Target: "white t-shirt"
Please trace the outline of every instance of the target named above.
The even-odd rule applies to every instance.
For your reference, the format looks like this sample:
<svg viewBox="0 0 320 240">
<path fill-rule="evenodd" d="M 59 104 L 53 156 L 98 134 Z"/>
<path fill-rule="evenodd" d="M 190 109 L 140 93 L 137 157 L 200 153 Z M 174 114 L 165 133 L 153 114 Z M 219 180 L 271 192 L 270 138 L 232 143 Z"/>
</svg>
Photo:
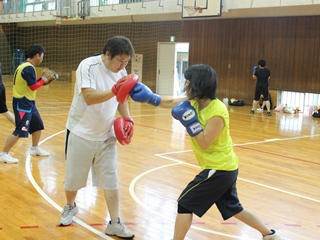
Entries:
<svg viewBox="0 0 320 240">
<path fill-rule="evenodd" d="M 82 88 L 90 88 L 101 91 L 111 90 L 112 86 L 122 77 L 127 75 L 125 68 L 116 74 L 107 69 L 103 62 L 102 63 L 101 55 L 87 58 L 80 63 L 76 72 L 76 79 L 74 91 L 74 95 L 68 117 L 66 127 L 75 134 L 85 139 L 92 141 L 104 141 L 113 136 L 113 124 L 118 105 L 116 98 L 115 96 L 107 101 L 98 104 L 88 105 L 85 101 L 82 94 Z"/>
</svg>

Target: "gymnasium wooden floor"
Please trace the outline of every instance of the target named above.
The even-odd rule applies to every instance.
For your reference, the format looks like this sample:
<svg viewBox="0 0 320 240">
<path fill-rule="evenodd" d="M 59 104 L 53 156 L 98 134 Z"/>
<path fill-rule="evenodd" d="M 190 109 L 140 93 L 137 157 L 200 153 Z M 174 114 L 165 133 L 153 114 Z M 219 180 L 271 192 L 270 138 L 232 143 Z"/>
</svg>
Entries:
<svg viewBox="0 0 320 240">
<path fill-rule="evenodd" d="M 250 106 L 236 107 L 229 106 L 231 129 L 235 150 L 239 158 L 239 172 L 238 186 L 239 196 L 243 206 L 257 213 L 270 228 L 274 228 L 287 240 L 320 240 L 320 160 L 319 156 L 320 128 L 320 119 L 313 119 L 304 114 L 293 114 L 275 113 L 269 118 L 266 113 L 249 115 Z M 0 239 L 23 239 L 27 240 L 50 239 L 115 239 L 102 234 L 109 217 L 101 190 L 92 187 L 89 179 L 88 186 L 80 191 L 76 200 L 80 210 L 73 224 L 67 227 L 57 226 L 61 211 L 66 202 L 63 187 L 65 165 L 64 154 L 64 136 L 65 124 L 74 89 L 70 82 L 58 82 L 37 91 L 37 105 L 46 127 L 42 134 L 41 146 L 52 154 L 48 157 L 29 157 L 28 150 L 31 144 L 31 138 L 21 139 L 12 150 L 12 154 L 21 161 L 17 164 L 8 164 L 0 163 L 0 180 L 1 184 L 0 205 Z M 121 207 L 121 215 L 126 224 L 136 235 L 136 240 L 170 240 L 173 235 L 173 230 L 176 213 L 176 200 L 181 191 L 199 170 L 191 149 L 184 127 L 177 121 L 172 118 L 169 109 L 155 108 L 151 106 L 130 101 L 131 115 L 135 122 L 135 129 L 133 141 L 129 146 L 118 146 Z M 223 240 L 234 239 L 249 240 L 262 239 L 259 233 L 233 218 L 223 222 L 215 206 L 202 218 L 195 218 L 186 240 Z M 1 114 L 0 119 L 0 133 L 1 149 L 9 134 L 13 132 L 13 127 Z M 5 79 L 8 105 L 11 110 L 12 88 L 10 80 Z"/>
</svg>

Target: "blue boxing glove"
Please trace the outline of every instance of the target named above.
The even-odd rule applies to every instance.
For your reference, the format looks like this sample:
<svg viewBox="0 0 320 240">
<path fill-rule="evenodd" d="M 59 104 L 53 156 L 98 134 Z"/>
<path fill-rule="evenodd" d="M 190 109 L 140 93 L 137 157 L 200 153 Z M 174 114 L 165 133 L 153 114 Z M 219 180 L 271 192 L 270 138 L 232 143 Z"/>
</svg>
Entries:
<svg viewBox="0 0 320 240">
<path fill-rule="evenodd" d="M 183 126 L 185 126 L 187 131 L 189 135 L 193 137 L 197 135 L 201 132 L 203 131 L 203 130 L 198 120 L 198 118 L 194 107 L 190 105 L 190 101 L 185 100 L 180 102 L 173 108 L 171 113 L 173 117 L 181 122 Z"/>
<path fill-rule="evenodd" d="M 137 83 L 131 91 L 130 93 L 130 97 L 135 101 L 139 102 L 148 103 L 154 106 L 158 106 L 159 105 L 161 101 L 161 97 L 158 95 L 153 93 L 149 87 L 142 83 Z"/>
<path fill-rule="evenodd" d="M 254 66 L 253 69 L 253 75 L 255 72 L 258 68 L 258 66 Z"/>
</svg>

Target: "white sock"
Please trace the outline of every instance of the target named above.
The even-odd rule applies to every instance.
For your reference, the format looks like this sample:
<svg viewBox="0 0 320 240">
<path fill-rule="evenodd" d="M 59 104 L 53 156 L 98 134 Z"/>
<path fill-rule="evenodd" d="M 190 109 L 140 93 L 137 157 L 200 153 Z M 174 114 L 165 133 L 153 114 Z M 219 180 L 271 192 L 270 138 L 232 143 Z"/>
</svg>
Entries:
<svg viewBox="0 0 320 240">
<path fill-rule="evenodd" d="M 120 223 L 120 221 L 119 217 L 115 218 L 117 219 L 111 220 L 111 224 L 116 223 Z"/>
</svg>

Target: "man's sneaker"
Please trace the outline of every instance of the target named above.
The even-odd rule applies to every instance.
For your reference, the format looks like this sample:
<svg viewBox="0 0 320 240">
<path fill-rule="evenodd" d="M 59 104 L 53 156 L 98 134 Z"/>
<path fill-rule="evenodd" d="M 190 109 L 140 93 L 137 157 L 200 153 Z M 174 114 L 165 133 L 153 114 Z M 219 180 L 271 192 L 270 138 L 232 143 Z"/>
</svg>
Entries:
<svg viewBox="0 0 320 240">
<path fill-rule="evenodd" d="M 134 238 L 134 234 L 125 226 L 119 217 L 115 220 L 111 221 L 109 221 L 109 223 L 105 230 L 105 234 L 112 236 L 116 236 L 123 239 L 132 239 Z"/>
<path fill-rule="evenodd" d="M 262 108 L 258 108 L 257 111 L 258 113 L 262 113 L 263 111 L 263 109 Z"/>
<path fill-rule="evenodd" d="M 41 148 L 42 147 L 36 146 L 38 147 L 32 147 L 30 150 L 30 155 L 33 156 L 49 156 L 49 152 L 46 151 Z"/>
<path fill-rule="evenodd" d="M 8 163 L 10 164 L 17 163 L 20 161 L 16 158 L 14 158 L 8 153 L 2 153 L 4 154 L 0 155 L 0 162 Z"/>
<path fill-rule="evenodd" d="M 275 230 L 271 229 L 272 233 L 264 236 L 263 239 L 264 240 L 281 240 L 281 238 L 279 234 L 277 234 Z"/>
<path fill-rule="evenodd" d="M 269 110 L 267 113 L 268 116 L 272 116 L 272 114 Z"/>
<path fill-rule="evenodd" d="M 255 111 L 253 109 L 249 112 L 252 114 L 254 114 Z"/>
<path fill-rule="evenodd" d="M 79 212 L 79 208 L 77 206 L 75 202 L 73 207 L 68 204 L 66 204 L 62 212 L 62 215 L 59 221 L 59 225 L 61 225 L 66 226 L 71 224 L 73 220 L 73 217 Z"/>
</svg>

